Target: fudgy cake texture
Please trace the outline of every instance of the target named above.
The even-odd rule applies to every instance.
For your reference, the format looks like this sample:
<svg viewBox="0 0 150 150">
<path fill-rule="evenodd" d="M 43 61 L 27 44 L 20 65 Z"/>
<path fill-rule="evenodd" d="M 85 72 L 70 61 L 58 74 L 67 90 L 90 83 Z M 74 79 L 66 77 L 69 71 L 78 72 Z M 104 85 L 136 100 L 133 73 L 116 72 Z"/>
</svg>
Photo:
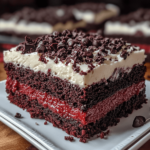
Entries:
<svg viewBox="0 0 150 150">
<path fill-rule="evenodd" d="M 62 129 L 71 135 L 81 138 L 88 138 L 108 128 L 108 126 L 116 125 L 119 121 L 120 117 L 129 115 L 135 109 L 139 109 L 143 103 L 146 103 L 145 92 L 145 83 L 144 74 L 146 70 L 144 64 L 145 56 L 143 50 L 126 42 L 121 39 L 111 39 L 102 37 L 99 32 L 95 33 L 87 33 L 75 30 L 73 31 L 65 30 L 61 32 L 56 31 L 50 34 L 38 38 L 34 40 L 28 37 L 25 37 L 25 41 L 16 47 L 4 52 L 5 69 L 7 73 L 6 90 L 9 95 L 8 98 L 11 102 L 28 111 L 32 117 L 42 118 L 53 123 L 53 125 Z"/>
</svg>

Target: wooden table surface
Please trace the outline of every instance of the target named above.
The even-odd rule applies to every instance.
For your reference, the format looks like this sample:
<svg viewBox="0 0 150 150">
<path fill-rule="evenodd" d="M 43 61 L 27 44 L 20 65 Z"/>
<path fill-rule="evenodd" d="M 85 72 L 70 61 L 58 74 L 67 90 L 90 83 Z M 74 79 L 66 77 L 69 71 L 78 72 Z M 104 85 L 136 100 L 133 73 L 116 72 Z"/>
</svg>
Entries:
<svg viewBox="0 0 150 150">
<path fill-rule="evenodd" d="M 0 150 L 26 150 L 31 144 L 28 142 L 14 131 L 5 125 L 1 122 L 0 123 Z M 6 79 L 6 74 L 3 68 L 3 63 L 0 63 L 0 81 Z M 150 64 L 146 63 L 148 64 L 145 64 L 147 68 L 147 73 L 146 71 L 145 78 L 149 80 L 150 80 Z M 147 143 L 142 146 L 139 150 L 150 150 L 150 139 Z"/>
</svg>

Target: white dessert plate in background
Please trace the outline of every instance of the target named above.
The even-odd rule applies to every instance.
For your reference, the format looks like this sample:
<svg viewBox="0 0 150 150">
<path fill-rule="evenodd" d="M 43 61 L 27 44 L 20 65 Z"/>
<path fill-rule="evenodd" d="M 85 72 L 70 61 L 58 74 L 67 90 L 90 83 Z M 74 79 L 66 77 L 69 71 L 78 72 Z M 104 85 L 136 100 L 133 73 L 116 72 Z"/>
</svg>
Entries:
<svg viewBox="0 0 150 150">
<path fill-rule="evenodd" d="M 112 127 L 109 128 L 110 132 L 107 139 L 102 139 L 94 137 L 90 139 L 87 143 L 81 143 L 78 138 L 74 138 L 75 140 L 76 141 L 72 142 L 64 140 L 64 136 L 68 136 L 68 134 L 63 131 L 62 130 L 55 127 L 53 127 L 51 123 L 44 125 L 45 120 L 39 119 L 34 119 L 30 118 L 30 114 L 24 110 L 23 110 L 15 105 L 10 103 L 8 99 L 7 100 L 7 95 L 5 91 L 5 81 L 1 81 L 3 82 L 0 82 L 0 121 L 1 121 L 11 128 L 17 132 L 27 140 L 41 150 L 112 150 L 122 150 L 128 148 L 132 143 L 132 147 L 130 147 L 130 150 L 138 149 L 141 145 L 143 145 L 149 138 L 150 140 L 150 122 L 139 128 L 133 128 L 132 125 L 135 116 L 141 115 L 147 118 L 150 117 L 150 82 L 146 80 L 146 95 L 149 100 L 147 104 L 144 104 L 142 109 L 133 111 L 133 113 L 126 118 L 121 118 L 121 119 L 120 123 L 116 126 Z M 14 117 L 17 112 L 22 114 L 23 118 L 19 119 L 18 119 Z M 138 142 L 134 143 L 139 137 L 142 137 Z M 38 125 L 35 124 L 38 123 Z"/>
</svg>

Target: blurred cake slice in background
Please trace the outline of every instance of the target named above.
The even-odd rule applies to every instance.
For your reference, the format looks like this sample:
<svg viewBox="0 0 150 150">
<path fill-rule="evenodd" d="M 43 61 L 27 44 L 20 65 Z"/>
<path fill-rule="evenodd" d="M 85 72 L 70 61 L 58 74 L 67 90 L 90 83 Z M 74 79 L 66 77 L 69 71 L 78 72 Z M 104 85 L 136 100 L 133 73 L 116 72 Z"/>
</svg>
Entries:
<svg viewBox="0 0 150 150">
<path fill-rule="evenodd" d="M 113 18 L 111 21 L 107 21 L 104 28 L 105 28 L 104 31 L 105 36 L 110 37 L 116 37 L 120 38 L 121 37 L 131 43 L 137 45 L 146 50 L 146 53 L 148 56 L 146 60 L 146 61 L 150 61 L 150 9 L 138 9 L 137 11 L 127 14 L 129 15 L 124 15 L 117 17 Z"/>
<path fill-rule="evenodd" d="M 35 38 L 38 36 L 52 33 L 53 30 L 61 31 L 65 29 L 69 29 L 71 30 L 77 28 L 88 30 L 93 29 L 99 28 L 103 28 L 103 25 L 105 21 L 119 14 L 119 10 L 117 6 L 111 4 L 95 3 L 83 3 L 70 6 L 49 7 L 36 10 L 37 9 L 29 8 L 25 8 L 14 13 L 10 14 L 3 14 L 0 18 L 0 34 L 3 35 L 22 37 L 26 36 L 24 35 L 29 35 L 30 37 Z"/>
<path fill-rule="evenodd" d="M 115 16 L 118 16 L 120 11 L 118 7 L 112 4 L 93 3 L 81 3 L 83 4 L 78 4 L 74 6 L 73 5 L 72 11 L 73 9 L 73 15 L 74 15 L 76 20 L 81 21 L 81 20 L 83 21 L 85 25 L 81 27 L 84 29 L 87 30 L 95 29 L 93 30 L 99 29 L 103 29 L 104 23 L 109 19 Z"/>
</svg>

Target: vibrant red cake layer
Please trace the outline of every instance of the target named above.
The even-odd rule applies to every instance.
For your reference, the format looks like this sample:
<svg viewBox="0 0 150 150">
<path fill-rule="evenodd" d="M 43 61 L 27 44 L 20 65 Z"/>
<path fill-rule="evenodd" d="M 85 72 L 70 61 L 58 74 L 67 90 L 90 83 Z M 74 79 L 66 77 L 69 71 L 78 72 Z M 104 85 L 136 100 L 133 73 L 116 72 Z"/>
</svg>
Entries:
<svg viewBox="0 0 150 150">
<path fill-rule="evenodd" d="M 60 115 L 62 117 L 67 119 L 71 119 L 72 118 L 81 122 L 85 125 L 86 124 L 93 122 L 94 122 L 105 116 L 108 112 L 114 109 L 118 106 L 124 102 L 129 100 L 132 96 L 137 95 L 138 95 L 140 91 L 142 91 L 145 87 L 145 83 L 144 81 L 140 82 L 137 84 L 133 84 L 133 85 L 129 87 L 116 92 L 115 94 L 108 98 L 98 103 L 91 108 L 90 108 L 85 112 L 81 111 L 77 108 L 71 108 L 67 103 L 56 98 L 50 95 L 46 95 L 48 94 L 32 88 L 31 87 L 24 84 L 20 83 L 16 80 L 13 80 L 8 77 L 7 80 L 6 85 L 6 89 L 12 90 L 13 93 L 19 93 L 27 95 L 30 99 L 30 101 L 37 99 L 39 104 L 40 104 L 46 108 L 48 108 L 55 113 Z"/>
</svg>

